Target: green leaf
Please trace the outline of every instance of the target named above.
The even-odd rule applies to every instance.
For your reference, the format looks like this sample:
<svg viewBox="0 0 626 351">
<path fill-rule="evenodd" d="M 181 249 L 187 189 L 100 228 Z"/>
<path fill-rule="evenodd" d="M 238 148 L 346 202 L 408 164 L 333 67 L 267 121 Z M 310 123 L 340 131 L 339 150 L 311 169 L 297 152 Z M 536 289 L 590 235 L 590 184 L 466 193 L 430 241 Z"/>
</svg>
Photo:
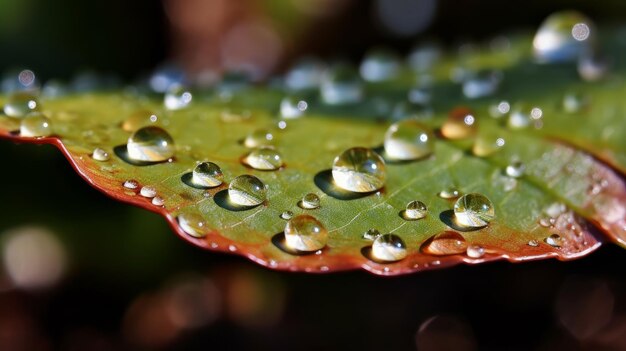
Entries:
<svg viewBox="0 0 626 351">
<path fill-rule="evenodd" d="M 6 139 L 22 142 L 55 144 L 87 182 L 114 198 L 162 214 L 180 237 L 199 247 L 243 255 L 260 264 L 276 269 L 315 272 L 337 271 L 361 268 L 377 274 L 393 275 L 463 263 L 473 264 L 503 259 L 519 261 L 552 257 L 565 260 L 581 257 L 598 248 L 605 237 L 626 246 L 626 187 L 623 174 L 626 169 L 626 129 L 623 122 L 624 68 L 617 61 L 610 77 L 595 83 L 581 82 L 573 65 L 538 65 L 529 58 L 529 39 L 520 37 L 506 53 L 483 49 L 462 58 L 446 57 L 434 68 L 433 117 L 422 116 L 420 120 L 438 133 L 432 156 L 413 161 L 392 162 L 381 147 L 394 112 L 389 106 L 407 106 L 406 93 L 413 83 L 413 73 L 406 67 L 395 81 L 366 84 L 366 99 L 357 104 L 342 106 L 325 105 L 313 91 L 304 97 L 310 103 L 304 117 L 282 121 L 277 110 L 285 93 L 280 87 L 248 85 L 234 92 L 233 98 L 226 100 L 220 88 L 195 92 L 190 107 L 174 111 L 165 109 L 159 97 L 130 92 L 87 92 L 41 100 L 41 112 L 49 117 L 54 134 L 49 137 L 26 137 L 19 134 L 21 119 L 0 116 L 0 134 Z M 356 145 L 379 151 L 387 160 L 387 179 L 383 190 L 359 195 L 342 190 L 334 184 L 330 170 L 335 156 Z M 176 148 L 172 161 L 146 165 L 124 160 L 124 149 L 131 132 L 123 128 L 125 121 L 138 114 L 159 116 L 157 123 L 173 136 Z M 293 253 L 282 240 L 286 222 L 280 215 L 286 211 L 314 216 L 329 232 L 328 244 L 321 250 L 310 254 Z M 448 81 L 450 70 L 461 62 L 471 70 L 498 67 L 504 71 L 504 81 L 497 93 L 487 99 L 464 99 L 459 86 Z M 492 200 L 496 218 L 485 227 L 472 230 L 456 223 L 453 208 L 455 201 L 439 197 L 438 192 L 453 187 L 462 194 L 480 193 Z M 241 140 L 262 129 L 272 134 L 272 143 L 286 164 L 276 171 L 255 170 L 241 163 L 242 157 L 250 151 Z M 267 200 L 257 207 L 239 208 L 228 202 L 227 186 L 237 175 L 252 174 L 267 184 Z M 363 235 L 370 229 L 398 235 L 406 244 L 408 256 L 396 262 L 385 263 L 371 259 L 370 242 Z M 493 119 L 489 110 L 500 100 L 508 100 L 514 108 L 539 107 L 543 115 L 525 129 L 508 129 L 506 116 Z M 461 107 L 470 109 L 478 124 L 478 133 L 456 141 L 444 138 L 440 130 L 452 110 Z M 188 179 L 198 160 L 214 162 L 222 168 L 225 183 L 215 188 L 201 189 L 190 186 Z M 401 215 L 407 203 L 417 199 L 428 206 L 428 214 L 421 220 L 407 220 Z M 198 215 L 205 223 L 193 237 L 185 232 L 177 219 L 181 216 Z M 320 208 L 304 209 L 297 204 L 308 192 L 320 196 Z M 475 152 L 481 141 L 491 145 L 498 137 L 506 142 L 492 153 Z M 526 171 L 518 178 L 506 174 L 506 167 L 516 161 L 522 162 Z M 152 187 L 163 201 L 163 206 L 140 194 L 141 187 Z M 105 150 L 111 158 L 103 162 L 92 158 L 96 147 Z M 563 108 L 564 100 L 572 97 L 581 101 L 580 109 Z M 611 38 L 613 57 L 624 51 L 624 45 Z M 137 183 L 135 190 L 123 186 L 129 179 Z"/>
</svg>

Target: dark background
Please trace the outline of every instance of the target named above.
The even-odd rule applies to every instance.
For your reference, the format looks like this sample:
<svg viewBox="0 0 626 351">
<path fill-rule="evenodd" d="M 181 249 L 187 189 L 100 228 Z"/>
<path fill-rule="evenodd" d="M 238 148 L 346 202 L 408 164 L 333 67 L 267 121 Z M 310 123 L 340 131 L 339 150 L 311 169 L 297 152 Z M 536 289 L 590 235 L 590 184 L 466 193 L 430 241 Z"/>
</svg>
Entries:
<svg viewBox="0 0 626 351">
<path fill-rule="evenodd" d="M 608 244 L 586 258 L 566 263 L 553 260 L 515 264 L 501 262 L 471 267 L 464 266 L 394 278 L 381 278 L 362 272 L 316 275 L 272 272 L 238 257 L 202 251 L 179 240 L 159 216 L 113 201 L 87 185 L 52 146 L 15 145 L 3 141 L 0 146 L 4 166 L 0 169 L 1 192 L 0 237 L 6 250 L 8 237 L 31 230 L 24 226 L 44 227 L 59 242 L 68 263 L 61 278 L 46 288 L 31 288 L 13 284 L 4 272 L 0 277 L 0 350 L 247 349 L 552 350 L 626 350 L 626 252 Z M 271 69 L 277 73 L 298 57 L 312 53 L 326 58 L 340 56 L 358 60 L 370 46 L 385 45 L 404 53 L 415 43 L 433 37 L 450 46 L 468 40 L 483 40 L 511 30 L 536 28 L 543 18 L 557 9 L 579 8 L 601 25 L 620 23 L 626 19 L 626 1 L 509 1 L 439 0 L 425 29 L 404 36 L 389 30 L 377 14 L 375 1 L 337 1 L 339 9 L 326 16 L 298 14 L 292 8 L 297 1 L 240 1 L 235 7 L 227 1 L 160 1 L 0 0 L 0 71 L 31 68 L 42 82 L 52 77 L 68 80 L 79 71 L 90 70 L 131 80 L 145 74 L 164 61 L 174 60 L 191 72 L 223 68 L 212 49 L 225 42 L 222 36 L 242 18 L 263 19 L 284 38 L 284 49 Z M 184 31 L 174 25 L 166 3 L 177 3 L 181 6 L 196 6 L 206 10 L 207 26 Z M 190 59 L 189 50 L 196 48 L 206 54 Z M 318 7 L 333 1 L 319 1 Z"/>
</svg>

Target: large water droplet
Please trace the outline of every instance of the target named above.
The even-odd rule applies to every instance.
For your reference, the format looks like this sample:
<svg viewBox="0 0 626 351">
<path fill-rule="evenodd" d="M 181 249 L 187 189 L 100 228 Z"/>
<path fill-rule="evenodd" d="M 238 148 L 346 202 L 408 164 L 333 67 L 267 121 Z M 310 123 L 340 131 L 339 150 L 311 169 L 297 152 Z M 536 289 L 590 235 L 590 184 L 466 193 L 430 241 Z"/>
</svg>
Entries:
<svg viewBox="0 0 626 351">
<path fill-rule="evenodd" d="M 203 188 L 209 188 L 216 187 L 222 184 L 223 180 L 223 174 L 221 168 L 216 164 L 212 162 L 200 162 L 194 169 L 192 173 L 192 177 L 191 182 L 196 186 Z"/>
<path fill-rule="evenodd" d="M 384 234 L 376 237 L 372 245 L 371 254 L 373 259 L 384 262 L 395 262 L 404 259 L 407 255 L 407 250 L 406 245 L 400 237 L 394 234 Z"/>
<path fill-rule="evenodd" d="M 315 218 L 309 215 L 298 215 L 289 220 L 286 225 L 284 231 L 286 246 L 295 250 L 303 252 L 313 252 L 322 249 L 326 245 L 328 238 L 328 232 L 324 226 Z"/>
<path fill-rule="evenodd" d="M 292 96 L 287 96 L 281 100 L 280 107 L 280 113 L 283 118 L 287 119 L 291 119 L 298 118 L 304 115 L 305 112 L 308 108 L 308 103 L 303 99 Z"/>
<path fill-rule="evenodd" d="M 386 154 L 392 159 L 403 160 L 412 160 L 422 158 L 429 155 L 433 152 L 435 141 L 434 137 L 429 128 L 416 120 L 408 119 L 394 123 L 390 126 L 385 135 L 384 145 Z"/>
<path fill-rule="evenodd" d="M 389 80 L 397 75 L 400 67 L 399 59 L 394 53 L 387 50 L 379 49 L 368 53 L 362 62 L 359 69 L 360 73 L 364 80 L 372 82 L 379 82 Z"/>
<path fill-rule="evenodd" d="M 174 85 L 168 89 L 164 97 L 164 106 L 169 110 L 180 110 L 186 108 L 191 103 L 192 99 L 192 94 L 182 86 L 178 85 Z"/>
<path fill-rule="evenodd" d="M 4 112 L 7 116 L 12 117 L 16 117 L 20 118 L 25 116 L 32 112 L 39 110 L 39 103 L 37 97 L 32 92 L 20 91 L 12 94 L 8 97 L 7 101 L 4 106 Z"/>
<path fill-rule="evenodd" d="M 470 137 L 474 135 L 477 129 L 477 123 L 473 113 L 471 110 L 465 107 L 457 107 L 450 112 L 448 117 L 441 128 L 441 134 L 448 139 L 462 139 Z"/>
<path fill-rule="evenodd" d="M 251 133 L 247 135 L 243 142 L 244 146 L 251 148 L 256 148 L 266 146 L 271 146 L 274 138 L 273 134 L 266 130 L 256 130 Z"/>
<path fill-rule="evenodd" d="M 379 189 L 384 186 L 386 178 L 386 169 L 384 160 L 375 152 L 371 149 L 360 147 L 355 147 L 347 150 L 335 158 L 332 169 L 332 175 L 336 185 L 343 189 L 355 192 L 371 192 Z"/>
<path fill-rule="evenodd" d="M 475 228 L 479 227 L 483 227 L 489 224 L 495 217 L 495 210 L 490 200 L 484 195 L 476 193 L 469 193 L 458 199 L 454 206 L 455 219 L 457 223 L 463 226 Z"/>
<path fill-rule="evenodd" d="M 25 137 L 43 137 L 48 136 L 52 134 L 51 122 L 44 114 L 37 112 L 33 112 L 28 115 L 21 120 L 20 129 L 20 136 Z"/>
<path fill-rule="evenodd" d="M 204 219 L 201 215 L 194 213 L 181 213 L 177 218 L 180 226 L 183 231 L 192 237 L 201 238 L 207 235 L 208 230 L 207 225 Z"/>
<path fill-rule="evenodd" d="M 595 31 L 593 23 L 585 16 L 578 12 L 574 11 L 563 11 L 554 13 L 544 20 L 534 37 L 533 42 L 534 56 L 540 62 L 551 63 L 556 62 L 571 61 L 577 58 L 586 50 L 590 48 L 595 40 Z"/>
<path fill-rule="evenodd" d="M 122 130 L 129 132 L 133 132 L 142 127 L 153 125 L 156 125 L 158 121 L 158 117 L 151 111 L 147 110 L 139 110 L 132 113 L 128 118 L 123 121 L 122 126 Z"/>
<path fill-rule="evenodd" d="M 271 148 L 258 148 L 254 149 L 249 153 L 242 159 L 243 163 L 250 167 L 254 169 L 261 170 L 276 170 L 280 168 L 283 164 L 282 157 L 279 152 Z"/>
<path fill-rule="evenodd" d="M 351 66 L 343 64 L 339 64 L 333 67 L 324 75 L 320 89 L 321 98 L 326 104 L 333 105 L 349 104 L 359 102 L 363 96 L 363 85 L 355 70 Z"/>
<path fill-rule="evenodd" d="M 466 252 L 468 245 L 464 237 L 456 232 L 450 231 L 446 231 L 430 238 L 422 244 L 421 248 L 422 252 L 432 255 L 441 256 L 448 255 L 461 254 Z"/>
<path fill-rule="evenodd" d="M 260 205 L 262 203 L 266 200 L 266 191 L 265 184 L 257 177 L 250 175 L 240 175 L 231 182 L 228 189 L 228 194 L 231 201 L 236 205 L 248 207 Z"/>
<path fill-rule="evenodd" d="M 309 193 L 305 195 L 299 203 L 299 206 L 304 209 L 315 209 L 319 208 L 320 204 L 320 200 L 319 196 L 313 193 Z"/>
<path fill-rule="evenodd" d="M 150 126 L 141 128 L 132 134 L 129 138 L 127 144 L 128 157 L 133 160 L 137 161 L 154 162 L 159 162 L 167 160 L 174 156 L 175 150 L 173 139 L 165 130 L 159 127 Z"/>
<path fill-rule="evenodd" d="M 415 200 L 409 202 L 406 207 L 403 213 L 403 217 L 408 220 L 417 220 L 425 217 L 428 213 L 427 207 L 424 203 L 420 201 Z"/>
</svg>

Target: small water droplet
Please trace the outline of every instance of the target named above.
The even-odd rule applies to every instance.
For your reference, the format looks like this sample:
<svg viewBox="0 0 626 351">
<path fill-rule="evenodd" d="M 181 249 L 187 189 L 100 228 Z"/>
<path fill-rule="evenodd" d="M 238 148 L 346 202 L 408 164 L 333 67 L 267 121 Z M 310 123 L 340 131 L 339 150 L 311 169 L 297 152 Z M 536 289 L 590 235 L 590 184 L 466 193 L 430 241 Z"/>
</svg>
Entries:
<svg viewBox="0 0 626 351">
<path fill-rule="evenodd" d="M 303 252 L 314 252 L 321 249 L 326 245 L 328 238 L 328 232 L 324 226 L 315 218 L 309 215 L 298 215 L 289 220 L 286 225 L 284 232 L 286 245 L 292 249 Z"/>
<path fill-rule="evenodd" d="M 21 120 L 20 129 L 20 136 L 25 137 L 43 137 L 48 136 L 52 134 L 51 122 L 44 114 L 37 112 L 32 112 L 25 117 Z"/>
<path fill-rule="evenodd" d="M 218 165 L 212 162 L 200 162 L 194 169 L 192 173 L 192 177 L 191 182 L 196 186 L 202 188 L 209 188 L 216 187 L 222 184 L 223 180 L 223 175 L 222 171 Z"/>
<path fill-rule="evenodd" d="M 385 262 L 395 262 L 404 259 L 407 255 L 407 250 L 406 245 L 402 239 L 398 235 L 392 234 L 384 234 L 377 236 L 372 245 L 371 254 L 374 260 Z"/>
<path fill-rule="evenodd" d="M 439 197 L 445 199 L 455 199 L 459 197 L 460 193 L 457 189 L 453 187 L 449 187 L 440 191 L 438 194 Z"/>
<path fill-rule="evenodd" d="M 7 116 L 12 117 L 20 118 L 25 116 L 32 112 L 39 110 L 39 103 L 37 97 L 34 93 L 25 91 L 20 91 L 10 94 L 4 106 L 4 112 Z"/>
<path fill-rule="evenodd" d="M 579 57 L 581 53 L 592 47 L 595 40 L 593 33 L 593 24 L 587 17 L 576 11 L 560 11 L 552 14 L 541 24 L 533 40 L 534 57 L 540 62 L 547 63 L 553 63 L 567 61 L 571 61 Z"/>
<path fill-rule="evenodd" d="M 379 82 L 386 81 L 394 77 L 398 74 L 400 66 L 399 60 L 396 54 L 387 50 L 382 49 L 378 49 L 368 53 L 363 60 L 359 69 L 361 75 L 365 81 L 374 82 Z"/>
<path fill-rule="evenodd" d="M 143 186 L 140 190 L 140 195 L 147 198 L 154 198 L 157 194 L 157 192 L 155 188 L 151 186 Z"/>
<path fill-rule="evenodd" d="M 424 218 L 428 214 L 428 210 L 426 205 L 420 201 L 415 200 L 411 201 L 407 204 L 403 214 L 404 219 L 411 220 L 416 220 Z"/>
<path fill-rule="evenodd" d="M 153 125 L 156 125 L 159 121 L 158 117 L 152 111 L 146 110 L 139 110 L 134 112 L 127 118 L 122 122 L 122 130 L 129 132 L 133 132 L 142 127 Z"/>
<path fill-rule="evenodd" d="M 378 229 L 374 228 L 371 228 L 369 229 L 363 233 L 362 238 L 368 240 L 372 241 L 374 240 L 379 236 L 381 235 L 380 231 Z"/>
<path fill-rule="evenodd" d="M 490 200 L 484 195 L 476 193 L 470 193 L 464 195 L 458 199 L 454 206 L 454 211 L 456 222 L 462 226 L 474 228 L 483 227 L 489 224 L 495 217 L 495 210 Z"/>
<path fill-rule="evenodd" d="M 562 245 L 562 239 L 560 235 L 556 234 L 551 234 L 551 235 L 545 238 L 544 241 L 549 245 L 556 248 L 560 248 Z"/>
<path fill-rule="evenodd" d="M 139 187 L 139 183 L 135 180 L 127 180 L 123 183 L 123 187 L 127 188 L 128 189 L 136 189 Z"/>
<path fill-rule="evenodd" d="M 525 164 L 520 161 L 514 161 L 506 167 L 505 172 L 508 176 L 515 178 L 519 178 L 523 176 L 525 172 Z"/>
<path fill-rule="evenodd" d="M 464 237 L 458 233 L 453 231 L 445 231 L 445 232 L 437 234 L 426 241 L 421 247 L 421 251 L 427 254 L 438 256 L 452 255 L 466 253 L 468 245 Z"/>
<path fill-rule="evenodd" d="M 185 108 L 189 106 L 192 100 L 192 94 L 181 85 L 172 85 L 165 94 L 164 99 L 164 105 L 166 109 L 171 110 L 180 110 Z"/>
<path fill-rule="evenodd" d="M 482 157 L 486 157 L 491 155 L 502 149 L 505 144 L 505 139 L 499 136 L 492 133 L 480 133 L 476 138 L 472 147 L 472 152 L 475 156 Z"/>
<path fill-rule="evenodd" d="M 282 212 L 280 216 L 281 219 L 288 220 L 292 218 L 294 214 L 292 211 L 287 210 L 287 211 Z"/>
<path fill-rule="evenodd" d="M 533 247 L 537 247 L 539 246 L 539 242 L 533 239 L 534 240 L 529 240 L 527 244 L 529 246 Z"/>
<path fill-rule="evenodd" d="M 152 204 L 156 206 L 163 206 L 165 201 L 164 198 L 163 198 L 159 196 L 154 196 L 156 197 L 152 198 Z"/>
<path fill-rule="evenodd" d="M 287 96 L 281 100 L 280 105 L 280 113 L 283 118 L 288 119 L 293 119 L 297 118 L 302 117 L 308 108 L 308 103 L 303 99 L 291 96 Z"/>
<path fill-rule="evenodd" d="M 467 247 L 467 249 L 466 253 L 468 257 L 473 258 L 480 258 L 485 255 L 485 250 L 482 246 L 476 245 L 471 245 Z"/>
<path fill-rule="evenodd" d="M 361 101 L 363 97 L 363 85 L 359 77 L 353 67 L 345 64 L 338 64 L 327 71 L 323 77 L 320 89 L 320 94 L 322 99 L 326 104 L 333 105 L 338 105 L 355 103 Z"/>
<path fill-rule="evenodd" d="M 159 162 L 167 160 L 174 156 L 175 150 L 173 139 L 165 130 L 159 127 L 150 126 L 146 127 L 140 128 L 129 137 L 127 144 L 128 157 L 133 160 L 137 161 L 154 162 Z"/>
<path fill-rule="evenodd" d="M 236 205 L 250 207 L 259 205 L 266 200 L 266 188 L 264 183 L 257 177 L 250 175 L 240 175 L 231 182 L 228 189 L 228 194 L 231 201 Z"/>
<path fill-rule="evenodd" d="M 104 162 L 104 161 L 108 161 L 110 158 L 110 157 L 109 153 L 104 150 L 100 148 L 96 148 L 92 153 L 92 155 L 91 155 L 94 160 Z"/>
<path fill-rule="evenodd" d="M 177 217 L 179 225 L 184 232 L 193 237 L 201 238 L 207 235 L 207 225 L 204 219 L 201 215 L 194 213 L 181 213 Z"/>
<path fill-rule="evenodd" d="M 257 130 L 247 135 L 243 142 L 245 147 L 252 148 L 257 148 L 265 146 L 271 146 L 274 139 L 273 134 L 266 130 Z"/>
<path fill-rule="evenodd" d="M 315 209 L 319 208 L 320 204 L 320 200 L 319 196 L 313 193 L 309 193 L 305 195 L 299 203 L 299 206 L 304 209 Z"/>
<path fill-rule="evenodd" d="M 254 169 L 270 171 L 271 170 L 276 170 L 283 166 L 282 157 L 279 152 L 271 148 L 265 148 L 258 148 L 254 149 L 247 154 L 242 160 L 244 164 Z"/>
<path fill-rule="evenodd" d="M 360 147 L 354 147 L 345 151 L 334 159 L 332 170 L 332 176 L 337 186 L 346 190 L 354 192 L 371 192 L 380 189 L 384 186 L 386 178 L 386 168 L 384 160 L 375 152 L 371 149 Z"/>
<path fill-rule="evenodd" d="M 477 123 L 472 111 L 470 109 L 463 107 L 457 107 L 450 112 L 448 117 L 441 128 L 441 134 L 448 139 L 462 139 L 470 137 L 474 135 L 477 129 Z"/>
<path fill-rule="evenodd" d="M 423 124 L 413 119 L 407 119 L 395 123 L 390 126 L 385 135 L 384 146 L 386 154 L 391 158 L 398 160 L 415 160 L 430 155 L 434 149 L 435 140 L 433 135 L 429 128 Z"/>
</svg>

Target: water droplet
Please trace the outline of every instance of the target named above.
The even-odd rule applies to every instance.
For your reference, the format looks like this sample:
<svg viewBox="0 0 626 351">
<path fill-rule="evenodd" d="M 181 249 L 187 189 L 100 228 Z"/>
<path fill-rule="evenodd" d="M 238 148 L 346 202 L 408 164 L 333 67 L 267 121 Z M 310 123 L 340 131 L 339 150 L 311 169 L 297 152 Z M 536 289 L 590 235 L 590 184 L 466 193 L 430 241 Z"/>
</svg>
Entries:
<svg viewBox="0 0 626 351">
<path fill-rule="evenodd" d="M 441 128 L 441 134 L 448 139 L 462 139 L 470 137 L 475 134 L 477 127 L 477 123 L 472 111 L 465 107 L 457 107 L 450 112 L 448 117 Z"/>
<path fill-rule="evenodd" d="M 371 228 L 369 229 L 363 233 L 362 237 L 367 240 L 373 241 L 374 240 L 379 236 L 381 235 L 381 234 L 379 230 L 374 228 Z"/>
<path fill-rule="evenodd" d="M 257 130 L 247 135 L 243 142 L 245 147 L 252 148 L 257 148 L 265 146 L 271 146 L 274 138 L 273 134 L 266 130 Z"/>
<path fill-rule="evenodd" d="M 385 262 L 395 262 L 404 259 L 407 255 L 407 250 L 406 245 L 402 239 L 398 235 L 392 234 L 384 234 L 377 236 L 372 245 L 371 254 L 375 260 Z"/>
<path fill-rule="evenodd" d="M 445 232 L 437 234 L 424 242 L 421 247 L 421 251 L 427 254 L 438 256 L 452 255 L 466 253 L 468 244 L 463 236 L 456 232 L 452 231 L 445 231 Z"/>
<path fill-rule="evenodd" d="M 129 132 L 133 132 L 142 127 L 153 125 L 156 125 L 159 121 L 157 116 L 152 112 L 148 110 L 139 110 L 132 113 L 128 118 L 123 121 L 122 126 L 122 130 Z"/>
<path fill-rule="evenodd" d="M 322 80 L 320 90 L 321 98 L 326 104 L 335 105 L 349 104 L 359 102 L 363 96 L 363 85 L 356 72 L 353 67 L 345 64 L 338 64 L 327 71 Z"/>
<path fill-rule="evenodd" d="M 515 178 L 519 178 L 523 176 L 525 171 L 525 164 L 519 161 L 514 161 L 506 167 L 505 171 L 508 176 Z"/>
<path fill-rule="evenodd" d="M 262 203 L 266 200 L 266 191 L 265 184 L 257 177 L 250 175 L 240 175 L 231 182 L 228 189 L 228 194 L 230 199 L 234 204 L 248 207 L 260 205 Z"/>
<path fill-rule="evenodd" d="M 289 248 L 303 252 L 313 252 L 322 249 L 326 245 L 328 238 L 328 232 L 324 226 L 315 218 L 309 215 L 298 215 L 289 220 L 286 225 L 284 232 L 286 244 Z"/>
<path fill-rule="evenodd" d="M 157 192 L 155 188 L 151 186 L 143 186 L 140 190 L 140 195 L 147 198 L 154 198 L 157 194 Z"/>
<path fill-rule="evenodd" d="M 303 99 L 291 96 L 287 96 L 281 100 L 280 107 L 280 113 L 283 118 L 288 119 L 294 119 L 303 116 L 308 108 L 308 103 Z"/>
<path fill-rule="evenodd" d="M 541 24 L 533 40 L 534 57 L 540 62 L 549 63 L 571 61 L 579 57 L 579 55 L 593 45 L 595 39 L 593 33 L 593 24 L 587 17 L 576 11 L 560 11 L 552 14 Z"/>
<path fill-rule="evenodd" d="M 139 183 L 135 180 L 127 180 L 123 183 L 123 187 L 129 189 L 137 189 L 139 185 Z"/>
<path fill-rule="evenodd" d="M 319 208 L 320 204 L 320 200 L 319 196 L 313 193 L 307 193 L 302 199 L 299 203 L 299 206 L 304 209 L 315 209 Z"/>
<path fill-rule="evenodd" d="M 201 215 L 194 213 L 180 213 L 177 218 L 179 225 L 184 232 L 193 237 L 201 238 L 207 235 L 207 225 L 204 219 Z"/>
<path fill-rule="evenodd" d="M 539 246 L 539 242 L 535 240 L 529 240 L 527 244 L 529 246 L 533 247 L 537 247 Z"/>
<path fill-rule="evenodd" d="M 92 153 L 92 158 L 97 161 L 107 161 L 111 158 L 110 157 L 109 153 L 104 150 L 100 148 L 96 148 Z"/>
<path fill-rule="evenodd" d="M 472 146 L 472 152 L 475 156 L 482 157 L 486 157 L 491 155 L 495 153 L 501 149 L 505 144 L 505 139 L 496 134 L 490 133 L 480 133 L 476 138 Z"/>
<path fill-rule="evenodd" d="M 20 118 L 25 116 L 32 112 L 39 110 L 39 103 L 37 97 L 32 92 L 20 91 L 12 94 L 8 97 L 7 101 L 4 106 L 4 112 L 7 116 Z"/>
<path fill-rule="evenodd" d="M 471 245 L 467 247 L 466 253 L 468 257 L 473 258 L 480 258 L 485 255 L 484 254 L 485 252 L 484 248 L 478 245 Z"/>
<path fill-rule="evenodd" d="M 379 49 L 368 53 L 360 65 L 360 73 L 364 80 L 371 82 L 379 82 L 389 80 L 397 75 L 400 67 L 399 59 L 394 53 L 383 49 Z"/>
<path fill-rule="evenodd" d="M 544 240 L 548 245 L 558 248 L 562 246 L 562 239 L 560 235 L 556 234 L 551 234 L 551 235 L 545 238 Z"/>
<path fill-rule="evenodd" d="M 180 110 L 186 108 L 191 103 L 192 99 L 192 94 L 181 85 L 174 85 L 169 88 L 164 97 L 164 105 L 166 109 L 171 110 Z"/>
<path fill-rule="evenodd" d="M 152 204 L 156 206 L 163 206 L 165 201 L 162 197 L 158 196 L 154 196 L 156 197 L 152 198 Z"/>
<path fill-rule="evenodd" d="M 127 144 L 128 157 L 133 160 L 138 161 L 155 162 L 159 162 L 167 160 L 174 156 L 175 149 L 172 137 L 162 128 L 153 126 L 140 128 L 129 137 Z"/>
<path fill-rule="evenodd" d="M 526 107 L 523 103 L 522 105 L 515 107 L 511 112 L 507 121 L 507 126 L 511 129 L 521 129 L 526 128 L 530 125 L 531 121 L 530 111 Z"/>
<path fill-rule="evenodd" d="M 21 120 L 20 131 L 20 136 L 25 137 L 43 137 L 48 136 L 52 134 L 51 121 L 43 114 L 38 112 L 34 112 L 29 114 Z"/>
<path fill-rule="evenodd" d="M 384 160 L 375 152 L 371 149 L 360 147 L 355 147 L 347 150 L 335 158 L 332 169 L 332 176 L 337 186 L 346 190 L 354 192 L 371 192 L 380 189 L 384 186 L 386 178 L 386 168 Z"/>
<path fill-rule="evenodd" d="M 272 170 L 276 170 L 283 166 L 282 157 L 279 152 L 271 148 L 258 148 L 251 151 L 241 160 L 244 164 L 254 169 L 267 171 Z"/>
<path fill-rule="evenodd" d="M 288 71 L 285 77 L 285 85 L 291 90 L 304 90 L 317 88 L 320 84 L 321 80 L 325 70 L 324 64 L 315 59 L 309 58 L 308 59 L 304 59 L 298 63 Z"/>
<path fill-rule="evenodd" d="M 502 71 L 487 70 L 485 71 L 481 71 L 475 74 L 463 82 L 462 90 L 464 95 L 469 99 L 475 99 L 493 95 L 498 89 L 502 80 Z"/>
<path fill-rule="evenodd" d="M 192 173 L 192 177 L 191 182 L 196 186 L 203 188 L 209 188 L 216 187 L 222 184 L 223 180 L 223 174 L 221 168 L 216 164 L 212 162 L 200 162 L 194 169 Z"/>
<path fill-rule="evenodd" d="M 455 188 L 451 187 L 449 188 L 448 188 L 441 190 L 438 194 L 439 197 L 445 199 L 455 199 L 459 197 L 460 196 L 460 192 Z"/>
<path fill-rule="evenodd" d="M 420 201 L 415 200 L 409 202 L 406 207 L 403 213 L 403 217 L 408 220 L 417 220 L 425 217 L 428 213 L 427 207 L 424 203 Z"/>
<path fill-rule="evenodd" d="M 291 211 L 288 210 L 281 213 L 280 218 L 285 219 L 283 220 L 288 220 L 292 218 L 294 214 L 292 211 Z"/>
<path fill-rule="evenodd" d="M 507 101 L 501 101 L 495 104 L 491 105 L 490 104 L 489 111 L 491 116 L 495 118 L 500 118 L 504 116 L 508 113 L 509 113 L 511 107 L 509 102 Z"/>
<path fill-rule="evenodd" d="M 461 225 L 474 228 L 483 227 L 489 224 L 495 217 L 495 210 L 490 200 L 484 195 L 476 193 L 464 194 L 460 199 L 458 199 L 454 206 L 454 210 L 456 222 Z"/>
<path fill-rule="evenodd" d="M 386 154 L 391 158 L 398 160 L 415 160 L 430 155 L 434 149 L 435 139 L 429 128 L 423 124 L 413 119 L 408 119 L 394 123 L 390 126 L 385 135 L 384 145 Z"/>
</svg>

